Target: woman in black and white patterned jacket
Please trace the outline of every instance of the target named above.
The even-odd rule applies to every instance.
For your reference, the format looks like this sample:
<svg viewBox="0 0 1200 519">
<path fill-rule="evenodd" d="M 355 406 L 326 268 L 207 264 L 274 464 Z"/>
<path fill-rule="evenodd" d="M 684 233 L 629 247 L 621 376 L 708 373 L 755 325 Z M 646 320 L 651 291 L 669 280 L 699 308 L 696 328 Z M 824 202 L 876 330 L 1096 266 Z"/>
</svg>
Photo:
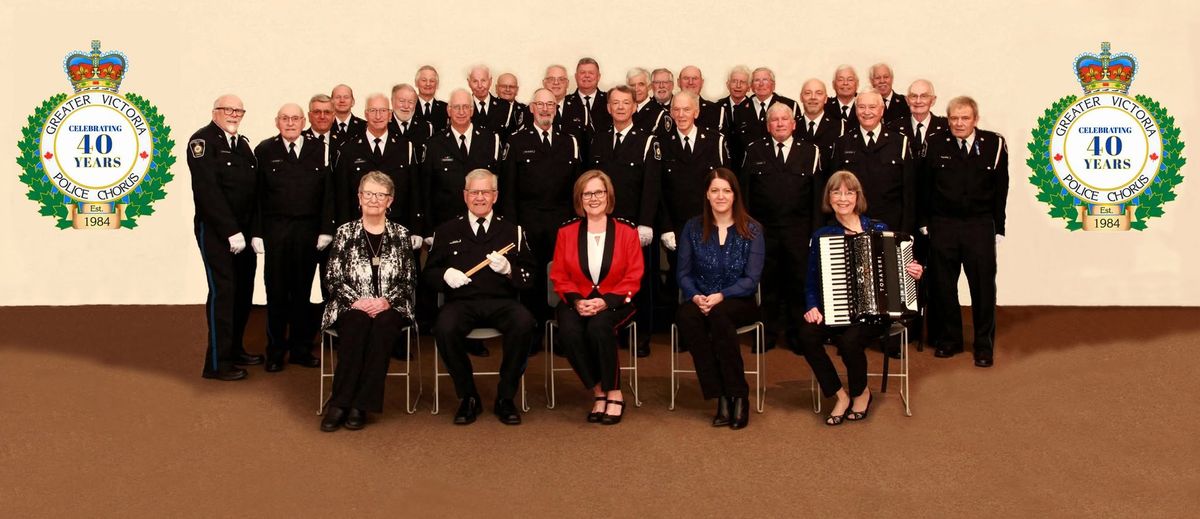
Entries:
<svg viewBox="0 0 1200 519">
<path fill-rule="evenodd" d="M 404 327 L 412 322 L 415 264 L 411 250 L 414 239 L 406 228 L 385 218 L 394 197 L 394 183 L 387 175 L 376 171 L 365 175 L 358 186 L 358 199 L 362 212 L 361 219 L 348 222 L 339 227 L 328 258 L 325 282 L 330 295 L 323 317 L 322 329 L 336 328 L 339 336 L 338 358 L 329 406 L 321 423 L 321 430 L 331 432 L 344 425 L 348 429 L 357 430 L 365 426 L 369 412 L 381 412 L 384 386 L 390 354 Z"/>
</svg>

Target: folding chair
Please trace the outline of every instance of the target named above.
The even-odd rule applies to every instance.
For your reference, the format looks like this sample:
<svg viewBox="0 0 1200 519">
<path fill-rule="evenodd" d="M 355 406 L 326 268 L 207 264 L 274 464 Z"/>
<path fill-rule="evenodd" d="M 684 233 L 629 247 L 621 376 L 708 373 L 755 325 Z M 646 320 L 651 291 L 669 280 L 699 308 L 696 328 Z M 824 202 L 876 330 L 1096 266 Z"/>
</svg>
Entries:
<svg viewBox="0 0 1200 519">
<path fill-rule="evenodd" d="M 884 347 L 882 366 L 882 373 L 868 373 L 868 377 L 881 377 L 881 393 L 886 393 L 889 378 L 899 378 L 901 386 L 899 392 L 903 403 L 905 416 L 911 417 L 909 379 L 910 381 L 908 346 L 908 331 L 904 322 L 897 321 L 892 323 L 883 339 L 899 336 L 901 341 L 900 352 L 900 373 L 889 373 L 889 358 Z M 821 397 L 815 379 L 810 384 L 813 402 L 813 412 L 819 414 L 821 410 Z"/>
<path fill-rule="evenodd" d="M 434 346 L 434 397 L 431 414 L 437 415 L 440 411 L 440 377 L 451 375 L 447 373 L 442 373 L 439 368 L 440 358 L 437 341 L 435 337 Z M 485 340 L 504 336 L 500 330 L 493 328 L 474 328 L 467 334 L 466 339 L 471 340 Z M 527 400 L 527 396 L 524 373 L 522 373 L 521 382 L 521 410 L 527 413 L 530 409 Z M 500 376 L 499 368 L 495 371 L 474 371 L 473 376 Z M 444 294 L 438 293 L 438 307 L 440 308 L 444 301 Z"/>
<path fill-rule="evenodd" d="M 762 349 L 765 343 L 765 324 L 761 321 L 757 321 L 749 325 L 738 327 L 737 332 L 738 336 L 750 333 L 754 334 L 754 347 L 755 369 L 751 371 L 743 371 L 747 375 L 755 375 L 756 412 L 763 413 L 766 387 L 764 382 L 765 374 L 765 359 L 766 353 Z M 680 386 L 679 374 L 686 373 L 695 373 L 695 369 L 689 370 L 679 369 L 679 340 L 677 323 L 672 323 L 671 328 L 670 382 L 671 388 L 669 410 L 673 411 L 675 407 L 676 396 Z M 761 305 L 761 285 L 756 289 L 755 298 L 756 305 Z M 680 302 L 682 302 L 682 291 L 679 295 Z"/>
<path fill-rule="evenodd" d="M 406 356 L 409 360 L 405 364 L 404 371 L 391 371 L 391 359 L 389 365 L 388 377 L 405 377 L 405 411 L 409 414 L 414 413 L 423 393 L 422 380 L 422 371 L 419 363 L 420 351 L 419 332 L 415 323 L 402 329 L 404 335 Z M 328 396 L 325 391 L 326 379 L 328 379 L 331 387 L 336 367 L 336 356 L 334 352 L 333 342 L 338 336 L 336 329 L 327 329 L 323 331 L 319 357 L 320 366 L 319 403 L 317 414 L 320 416 L 332 395 L 332 386 Z M 416 364 L 417 382 L 418 391 L 415 399 L 411 398 L 413 364 Z M 416 356 L 412 355 L 412 344 L 416 344 Z"/>
<path fill-rule="evenodd" d="M 547 396 L 547 408 L 553 410 L 556 406 L 556 389 L 555 380 L 557 372 L 572 371 L 571 367 L 555 368 L 554 338 L 557 322 L 554 318 L 546 321 L 545 342 L 546 357 L 545 384 Z M 627 333 L 629 342 L 628 354 L 630 359 L 628 365 L 619 367 L 621 371 L 631 371 L 630 383 L 630 389 L 633 394 L 633 401 L 636 407 L 641 407 L 643 403 L 640 399 L 638 377 L 638 359 L 636 353 L 636 347 L 638 339 L 638 330 L 635 318 L 631 318 L 622 330 Z M 547 303 L 553 310 L 561 301 L 548 275 L 553 262 L 547 264 Z"/>
</svg>

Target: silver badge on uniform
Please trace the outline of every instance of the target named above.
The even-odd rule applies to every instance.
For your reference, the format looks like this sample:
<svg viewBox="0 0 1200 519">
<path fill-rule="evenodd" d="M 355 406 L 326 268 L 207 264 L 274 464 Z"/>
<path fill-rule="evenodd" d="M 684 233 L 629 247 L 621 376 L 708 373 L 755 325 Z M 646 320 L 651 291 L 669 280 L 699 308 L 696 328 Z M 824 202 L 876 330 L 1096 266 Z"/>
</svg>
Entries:
<svg viewBox="0 0 1200 519">
<path fill-rule="evenodd" d="M 202 139 L 195 139 L 190 142 L 189 145 L 191 152 L 193 158 L 200 158 L 204 156 L 205 152 L 205 141 Z"/>
<path fill-rule="evenodd" d="M 659 145 L 660 144 L 656 141 L 657 142 L 653 142 L 653 151 L 655 160 L 661 160 L 661 151 Z"/>
</svg>

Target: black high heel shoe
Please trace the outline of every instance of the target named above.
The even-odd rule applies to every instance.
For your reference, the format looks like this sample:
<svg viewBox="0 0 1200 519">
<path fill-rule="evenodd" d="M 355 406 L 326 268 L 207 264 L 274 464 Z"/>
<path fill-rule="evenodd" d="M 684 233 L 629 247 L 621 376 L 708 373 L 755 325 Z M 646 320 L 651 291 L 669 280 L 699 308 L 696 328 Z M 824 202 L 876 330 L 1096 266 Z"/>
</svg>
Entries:
<svg viewBox="0 0 1200 519">
<path fill-rule="evenodd" d="M 729 425 L 731 429 L 742 429 L 748 425 L 749 413 L 749 406 L 747 397 L 736 397 L 732 399 L 731 418 Z"/>
<path fill-rule="evenodd" d="M 845 419 L 849 421 L 857 421 L 864 420 L 868 415 L 869 410 L 873 395 L 873 393 L 868 393 L 867 398 L 867 404 L 863 411 L 859 412 L 850 411 L 849 407 Z"/>
<path fill-rule="evenodd" d="M 716 413 L 712 421 L 712 426 L 719 427 L 728 426 L 730 423 L 730 403 L 729 398 L 722 396 L 718 398 Z"/>
<path fill-rule="evenodd" d="M 599 412 L 591 411 L 587 416 L 587 423 L 601 423 L 604 413 L 603 409 Z M 601 401 L 606 401 L 606 396 L 597 396 L 594 400 L 598 402 Z"/>
</svg>

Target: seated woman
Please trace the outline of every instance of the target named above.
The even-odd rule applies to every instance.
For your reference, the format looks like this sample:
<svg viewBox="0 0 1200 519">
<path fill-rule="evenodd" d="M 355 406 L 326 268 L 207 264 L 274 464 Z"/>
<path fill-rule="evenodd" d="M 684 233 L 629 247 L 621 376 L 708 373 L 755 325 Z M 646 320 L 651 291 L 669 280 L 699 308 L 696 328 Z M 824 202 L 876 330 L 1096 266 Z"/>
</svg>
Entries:
<svg viewBox="0 0 1200 519">
<path fill-rule="evenodd" d="M 570 363 L 586 387 L 592 391 L 595 401 L 586 421 L 611 425 L 619 423 L 623 415 L 624 401 L 620 386 L 620 369 L 617 350 L 617 331 L 633 318 L 635 308 L 630 302 L 639 289 L 644 266 L 638 232 L 633 224 L 610 217 L 615 205 L 615 196 L 610 178 L 600 170 L 590 170 L 581 175 L 574 184 L 573 194 L 575 211 L 580 217 L 567 222 L 558 230 L 550 278 L 562 302 L 555 310 L 560 332 L 558 336 Z"/>
<path fill-rule="evenodd" d="M 747 384 L 736 330 L 759 319 L 759 311 L 755 297 L 765 260 L 765 242 L 761 226 L 749 216 L 742 203 L 738 180 L 730 169 L 716 168 L 707 177 L 707 190 L 702 214 L 688 220 L 678 238 L 677 279 L 684 301 L 679 307 L 676 318 L 681 342 L 691 353 L 704 398 L 719 401 L 712 425 L 740 429 L 748 425 L 749 409 Z"/>
<path fill-rule="evenodd" d="M 322 431 L 333 432 L 343 425 L 350 430 L 363 429 L 368 419 L 368 412 L 381 412 L 389 356 L 404 327 L 411 323 L 415 268 L 408 229 L 387 219 L 386 214 L 393 201 L 394 183 L 386 174 L 373 170 L 363 176 L 358 186 L 358 199 L 362 216 L 339 227 L 328 258 L 325 282 L 330 295 L 323 317 L 322 329 L 336 329 L 340 338 L 331 398 L 320 426 Z"/>
<path fill-rule="evenodd" d="M 833 212 L 837 223 L 817 229 L 812 236 L 806 286 L 806 306 L 810 309 L 804 314 L 805 322 L 800 324 L 800 341 L 806 359 L 810 365 L 825 397 L 837 396 L 837 401 L 826 421 L 826 425 L 839 425 L 844 420 L 856 421 L 867 418 L 872 395 L 867 389 L 867 360 L 864 348 L 869 342 L 880 340 L 887 332 L 888 324 L 855 323 L 844 327 L 831 327 L 823 324 L 819 247 L 816 240 L 821 236 L 847 234 L 851 235 L 869 231 L 887 231 L 886 224 L 862 215 L 867 209 L 866 197 L 862 191 L 862 185 L 854 174 L 848 171 L 838 171 L 831 176 L 825 187 L 823 206 L 824 212 Z M 825 338 L 839 336 L 838 345 L 845 368 L 849 393 L 841 383 L 824 346 Z M 922 266 L 914 261 L 906 265 L 907 274 L 919 280 L 923 272 Z"/>
</svg>

